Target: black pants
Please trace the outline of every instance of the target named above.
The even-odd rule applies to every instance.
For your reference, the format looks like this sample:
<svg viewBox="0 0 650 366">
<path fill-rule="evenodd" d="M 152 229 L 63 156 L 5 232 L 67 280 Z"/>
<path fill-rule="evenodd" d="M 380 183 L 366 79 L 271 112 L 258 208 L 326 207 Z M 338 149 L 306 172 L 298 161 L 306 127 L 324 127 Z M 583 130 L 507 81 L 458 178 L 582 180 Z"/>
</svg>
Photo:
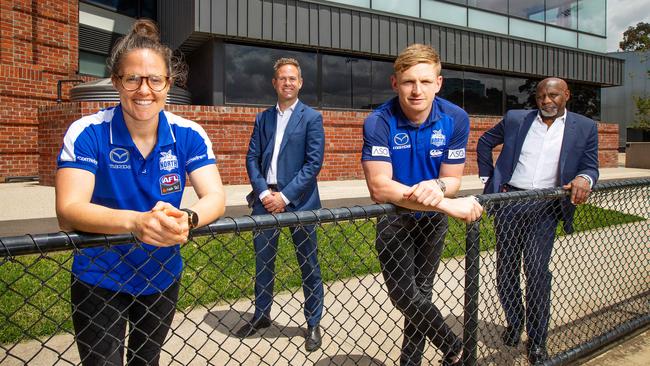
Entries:
<svg viewBox="0 0 650 366">
<path fill-rule="evenodd" d="M 158 365 L 161 349 L 170 327 L 175 311 L 175 306 L 178 298 L 179 282 L 174 282 L 165 292 L 149 295 L 135 296 L 125 293 L 116 292 L 93 286 L 83 282 L 72 276 L 71 292 L 72 318 L 75 331 L 75 338 L 83 366 L 98 365 L 123 365 L 127 321 L 129 326 L 127 353 L 127 365 Z"/>
<path fill-rule="evenodd" d="M 519 329 L 523 328 L 524 318 L 529 340 L 533 344 L 542 346 L 546 344 L 550 316 L 552 275 L 549 268 L 560 208 L 556 201 L 528 201 L 504 205 L 495 214 L 496 249 L 497 255 L 497 287 L 500 300 L 509 326 Z M 522 262 L 526 281 L 525 306 L 522 302 L 522 291 L 520 280 Z"/>
<path fill-rule="evenodd" d="M 448 225 L 446 215 L 435 213 L 418 217 L 408 215 L 390 216 L 380 219 L 377 225 L 376 247 L 384 278 L 391 301 L 404 314 L 404 335 L 400 360 L 400 365 L 420 365 L 426 338 L 430 339 L 445 355 L 459 352 L 462 346 L 462 342 L 445 323 L 442 315 L 437 307 L 431 302 L 433 282 L 440 260 Z"/>
</svg>

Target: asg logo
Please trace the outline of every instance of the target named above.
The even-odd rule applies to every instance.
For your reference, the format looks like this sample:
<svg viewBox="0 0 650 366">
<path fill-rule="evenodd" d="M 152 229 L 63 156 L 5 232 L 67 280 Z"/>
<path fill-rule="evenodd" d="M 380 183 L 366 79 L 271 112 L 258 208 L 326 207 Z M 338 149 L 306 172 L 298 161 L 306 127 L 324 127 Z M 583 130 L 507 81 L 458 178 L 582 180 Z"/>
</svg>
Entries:
<svg viewBox="0 0 650 366">
<path fill-rule="evenodd" d="M 405 145 L 409 143 L 409 136 L 405 133 L 399 133 L 394 136 L 394 143 L 399 146 Z"/>
<path fill-rule="evenodd" d="M 390 157 L 389 151 L 387 147 L 379 146 L 372 146 L 372 150 L 371 155 L 373 156 Z"/>
<path fill-rule="evenodd" d="M 123 148 L 114 148 L 110 151 L 109 155 L 109 159 L 114 163 L 117 164 L 122 164 L 126 163 L 129 159 L 130 154 L 128 150 Z"/>
<path fill-rule="evenodd" d="M 466 152 L 464 148 L 460 149 L 450 150 L 448 152 L 448 159 L 464 159 L 466 155 Z"/>
</svg>

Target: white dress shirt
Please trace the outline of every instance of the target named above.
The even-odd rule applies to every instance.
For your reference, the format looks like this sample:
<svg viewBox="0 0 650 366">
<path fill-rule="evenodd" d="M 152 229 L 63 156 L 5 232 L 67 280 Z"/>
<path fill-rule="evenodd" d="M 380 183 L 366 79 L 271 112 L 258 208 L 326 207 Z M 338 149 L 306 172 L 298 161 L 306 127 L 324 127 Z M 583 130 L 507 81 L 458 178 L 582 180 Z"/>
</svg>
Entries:
<svg viewBox="0 0 650 366">
<path fill-rule="evenodd" d="M 557 187 L 559 184 L 559 165 L 561 148 L 564 134 L 565 121 L 567 113 L 565 109 L 565 114 L 555 119 L 551 126 L 547 126 L 542 120 L 541 116 L 538 114 L 531 126 L 525 138 L 519 158 L 512 176 L 508 184 L 521 189 L 537 189 Z"/>
<path fill-rule="evenodd" d="M 280 110 L 279 104 L 276 104 L 276 129 L 273 153 L 268 173 L 266 179 L 267 184 L 277 185 L 277 165 L 280 148 L 284 134 L 290 118 L 298 102 L 298 98 L 292 105 L 283 111 Z M 268 189 L 259 194 L 260 201 L 262 199 L 271 193 Z M 280 192 L 285 204 L 289 204 L 290 201 Z"/>
</svg>

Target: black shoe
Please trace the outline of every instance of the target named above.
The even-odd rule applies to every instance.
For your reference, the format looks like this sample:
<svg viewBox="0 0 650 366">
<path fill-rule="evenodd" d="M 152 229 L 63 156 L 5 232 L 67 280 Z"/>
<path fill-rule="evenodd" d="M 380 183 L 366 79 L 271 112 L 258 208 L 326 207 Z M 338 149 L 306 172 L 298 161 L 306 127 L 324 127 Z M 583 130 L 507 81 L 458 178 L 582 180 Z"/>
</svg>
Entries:
<svg viewBox="0 0 650 366">
<path fill-rule="evenodd" d="M 319 324 L 312 326 L 308 326 L 305 344 L 305 348 L 307 352 L 312 352 L 320 348 L 322 341 L 321 333 Z"/>
<path fill-rule="evenodd" d="M 460 352 L 445 356 L 445 357 L 441 362 L 441 366 L 461 366 L 463 361 L 462 358 L 462 349 Z"/>
<path fill-rule="evenodd" d="M 241 338 L 245 338 L 250 336 L 254 334 L 258 331 L 264 328 L 268 328 L 271 324 L 270 319 L 264 317 L 264 318 L 253 319 L 245 324 L 240 328 L 234 332 L 235 336 Z"/>
<path fill-rule="evenodd" d="M 461 366 L 463 361 L 463 348 L 462 343 L 458 340 L 450 352 L 445 355 L 441 362 L 441 366 Z"/>
<path fill-rule="evenodd" d="M 544 345 L 529 344 L 527 348 L 527 352 L 529 363 L 532 365 L 536 365 L 541 364 L 549 358 L 546 348 Z"/>
<path fill-rule="evenodd" d="M 521 337 L 522 329 L 520 328 L 516 328 L 511 326 L 507 326 L 505 330 L 502 334 L 502 339 L 505 345 L 510 347 L 514 347 L 518 345 L 520 341 Z"/>
</svg>

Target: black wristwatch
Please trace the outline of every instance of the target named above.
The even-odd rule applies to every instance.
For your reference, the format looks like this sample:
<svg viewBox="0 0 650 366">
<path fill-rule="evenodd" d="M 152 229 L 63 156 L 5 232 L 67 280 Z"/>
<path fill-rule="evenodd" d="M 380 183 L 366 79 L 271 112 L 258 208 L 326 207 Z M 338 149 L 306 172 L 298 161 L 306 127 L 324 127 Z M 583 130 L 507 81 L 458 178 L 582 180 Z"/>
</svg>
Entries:
<svg viewBox="0 0 650 366">
<path fill-rule="evenodd" d="M 197 227 L 198 226 L 199 218 L 197 213 L 189 209 L 185 208 L 184 208 L 180 210 L 183 211 L 187 213 L 188 215 L 188 223 L 189 229 L 193 229 Z"/>
<path fill-rule="evenodd" d="M 444 195 L 446 191 L 446 184 L 441 179 L 437 179 L 435 180 L 441 190 L 443 194 Z"/>
</svg>

